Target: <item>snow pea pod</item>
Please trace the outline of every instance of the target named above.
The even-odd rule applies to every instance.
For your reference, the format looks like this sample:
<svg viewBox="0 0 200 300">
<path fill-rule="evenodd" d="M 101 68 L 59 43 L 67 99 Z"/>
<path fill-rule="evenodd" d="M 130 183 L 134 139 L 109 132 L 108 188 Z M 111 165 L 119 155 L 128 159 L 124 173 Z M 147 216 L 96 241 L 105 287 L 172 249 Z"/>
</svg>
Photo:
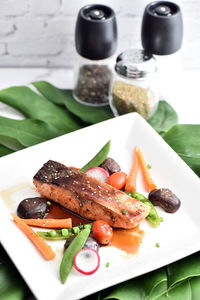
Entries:
<svg viewBox="0 0 200 300">
<path fill-rule="evenodd" d="M 126 191 L 126 194 L 136 199 L 137 199 L 145 204 L 150 206 L 151 208 L 149 214 L 146 219 L 153 227 L 156 227 L 160 225 L 160 219 L 154 206 L 148 199 L 141 194 L 137 192 L 133 191 Z"/>
<path fill-rule="evenodd" d="M 110 149 L 110 145 L 111 141 L 109 140 L 101 149 L 89 162 L 80 169 L 81 172 L 84 172 L 88 169 L 94 167 L 98 167 L 107 157 Z"/>
<path fill-rule="evenodd" d="M 55 235 L 52 236 L 51 233 L 51 231 L 38 231 L 36 232 L 38 236 L 39 236 L 46 240 L 50 240 L 54 241 L 59 240 L 64 240 L 70 238 L 72 235 L 77 234 L 83 229 L 85 228 L 89 228 L 91 231 L 93 223 L 87 223 L 89 224 L 79 225 L 75 226 L 75 227 L 59 230 L 54 230 Z"/>
<path fill-rule="evenodd" d="M 73 264 L 73 260 L 75 255 L 78 251 L 82 249 L 89 235 L 91 230 L 89 228 L 85 228 L 75 237 L 66 250 L 63 256 L 60 266 L 60 277 L 61 281 L 63 284 L 65 283 L 70 272 L 72 268 Z"/>
<path fill-rule="evenodd" d="M 59 240 L 64 240 L 71 237 L 74 234 L 71 232 L 69 232 L 68 235 L 63 236 L 61 230 L 56 230 L 56 235 L 54 236 L 52 236 L 48 233 L 51 231 L 46 232 L 42 232 L 38 231 L 37 234 L 39 236 L 46 240 L 50 240 L 54 241 Z"/>
</svg>

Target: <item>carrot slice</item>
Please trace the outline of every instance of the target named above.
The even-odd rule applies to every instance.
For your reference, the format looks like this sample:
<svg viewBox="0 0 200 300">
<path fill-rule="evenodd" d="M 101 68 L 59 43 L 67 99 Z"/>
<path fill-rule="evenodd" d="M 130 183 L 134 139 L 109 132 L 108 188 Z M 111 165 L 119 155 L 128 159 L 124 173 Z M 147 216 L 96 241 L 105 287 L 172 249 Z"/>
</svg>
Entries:
<svg viewBox="0 0 200 300">
<path fill-rule="evenodd" d="M 40 252 L 44 257 L 45 259 L 50 260 L 54 259 L 55 255 L 56 255 L 55 253 L 48 244 L 44 243 L 46 242 L 34 232 L 31 227 L 30 227 L 24 222 L 25 221 L 14 214 L 12 212 L 11 214 L 15 223 L 33 243 Z"/>
<path fill-rule="evenodd" d="M 144 181 L 145 186 L 147 191 L 149 192 L 153 190 L 153 189 L 157 189 L 157 187 L 153 180 L 151 176 L 148 168 L 143 155 L 141 151 L 137 146 L 136 148 L 136 152 L 141 169 Z"/>
<path fill-rule="evenodd" d="M 27 225 L 39 227 L 46 228 L 71 228 L 72 226 L 72 220 L 71 218 L 59 219 L 54 219 L 48 218 L 50 219 L 22 219 Z"/>
<path fill-rule="evenodd" d="M 139 165 L 138 160 L 136 153 L 136 148 L 135 146 L 133 153 L 133 160 L 130 172 L 128 176 L 126 185 L 125 186 L 125 190 L 128 191 L 136 191 L 136 184 L 138 169 Z"/>
</svg>

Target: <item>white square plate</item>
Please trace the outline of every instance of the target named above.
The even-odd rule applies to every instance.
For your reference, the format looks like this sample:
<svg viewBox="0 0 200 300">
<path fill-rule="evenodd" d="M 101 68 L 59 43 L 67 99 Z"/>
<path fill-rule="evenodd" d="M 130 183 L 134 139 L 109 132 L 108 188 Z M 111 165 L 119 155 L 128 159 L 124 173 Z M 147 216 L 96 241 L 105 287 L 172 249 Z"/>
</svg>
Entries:
<svg viewBox="0 0 200 300">
<path fill-rule="evenodd" d="M 200 192 L 199 178 L 193 172 L 150 126 L 136 112 L 127 115 L 112 119 L 37 145 L 7 156 L 0 159 L 0 240 L 16 266 L 35 295 L 40 300 L 49 300 L 78 299 L 102 289 L 148 272 L 200 250 L 200 220 L 199 216 L 200 206 L 199 196 Z M 132 162 L 133 147 L 137 144 L 144 154 L 146 162 L 152 165 L 151 173 L 158 187 L 166 187 L 172 190 L 181 200 L 181 208 L 174 214 L 168 214 L 158 208 L 159 215 L 165 219 L 158 228 L 152 228 L 145 220 L 140 226 L 145 232 L 143 243 L 137 255 L 127 255 L 123 252 L 113 247 L 105 247 L 100 250 L 101 262 L 99 270 L 93 275 L 85 276 L 72 269 L 66 284 L 62 285 L 59 279 L 59 266 L 62 255 L 63 243 L 51 242 L 51 245 L 57 254 L 56 259 L 49 262 L 45 261 L 27 238 L 16 226 L 11 219 L 10 212 L 16 210 L 17 203 L 27 197 L 37 195 L 33 188 L 32 179 L 34 175 L 43 164 L 50 159 L 58 161 L 67 165 L 80 167 L 90 160 L 109 139 L 111 139 L 111 149 L 109 155 L 115 159 L 121 166 L 122 170 L 128 173 Z M 137 182 L 137 191 L 146 194 L 143 185 L 140 175 Z M 111 262 L 109 268 L 104 267 L 107 261 Z M 155 247 L 156 242 L 160 242 L 160 248 Z"/>
</svg>

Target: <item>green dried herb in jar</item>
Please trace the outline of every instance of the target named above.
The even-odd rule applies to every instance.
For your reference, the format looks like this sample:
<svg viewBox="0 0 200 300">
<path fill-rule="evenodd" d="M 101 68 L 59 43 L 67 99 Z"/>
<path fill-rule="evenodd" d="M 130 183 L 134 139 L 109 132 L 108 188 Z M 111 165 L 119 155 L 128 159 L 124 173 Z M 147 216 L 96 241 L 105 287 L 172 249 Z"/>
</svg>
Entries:
<svg viewBox="0 0 200 300">
<path fill-rule="evenodd" d="M 154 77 L 156 70 L 156 64 L 155 60 L 152 55 L 147 54 L 144 50 L 129 50 L 122 53 L 118 56 L 115 68 L 116 73 L 113 82 L 111 90 L 110 100 L 110 104 L 113 111 L 116 116 L 124 114 L 131 112 L 138 112 L 143 118 L 148 119 L 151 115 L 155 109 L 158 102 L 158 97 L 157 92 L 155 86 Z"/>
</svg>

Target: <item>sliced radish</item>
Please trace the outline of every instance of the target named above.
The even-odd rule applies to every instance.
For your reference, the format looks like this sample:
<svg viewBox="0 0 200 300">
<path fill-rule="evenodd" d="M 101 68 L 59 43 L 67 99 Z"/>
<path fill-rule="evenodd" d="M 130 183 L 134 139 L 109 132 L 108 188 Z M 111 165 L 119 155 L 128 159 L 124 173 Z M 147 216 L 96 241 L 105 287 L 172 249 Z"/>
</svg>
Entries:
<svg viewBox="0 0 200 300">
<path fill-rule="evenodd" d="M 107 182 L 109 175 L 108 171 L 103 168 L 99 167 L 95 167 L 91 168 L 85 171 L 86 174 L 95 178 L 101 181 L 106 182 Z"/>
<path fill-rule="evenodd" d="M 81 273 L 86 275 L 90 275 L 97 271 L 100 265 L 100 257 L 97 251 L 93 249 L 89 248 L 84 248 L 86 249 L 81 249 L 81 250 L 77 252 L 74 258 L 74 267 Z"/>
</svg>

